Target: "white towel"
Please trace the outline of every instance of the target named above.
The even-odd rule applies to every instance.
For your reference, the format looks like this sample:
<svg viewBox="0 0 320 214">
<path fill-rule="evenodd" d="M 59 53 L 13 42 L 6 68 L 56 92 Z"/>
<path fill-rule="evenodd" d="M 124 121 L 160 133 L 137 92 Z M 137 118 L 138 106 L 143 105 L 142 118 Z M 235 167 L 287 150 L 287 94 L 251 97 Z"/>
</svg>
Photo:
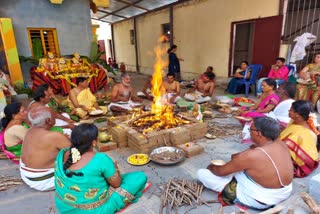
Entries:
<svg viewBox="0 0 320 214">
<path fill-rule="evenodd" d="M 129 111 L 138 106 L 140 106 L 143 104 L 139 103 L 134 103 L 134 102 L 130 100 L 127 102 L 121 102 L 113 103 L 113 102 L 109 104 L 108 109 L 110 111 L 111 111 L 111 107 L 119 107 L 124 109 L 129 110 Z"/>
</svg>

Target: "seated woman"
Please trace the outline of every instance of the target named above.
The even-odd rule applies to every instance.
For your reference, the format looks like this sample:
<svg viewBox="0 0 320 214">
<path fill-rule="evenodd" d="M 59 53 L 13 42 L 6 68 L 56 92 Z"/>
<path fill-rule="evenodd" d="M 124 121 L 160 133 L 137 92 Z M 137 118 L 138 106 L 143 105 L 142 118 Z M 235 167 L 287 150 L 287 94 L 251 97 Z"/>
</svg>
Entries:
<svg viewBox="0 0 320 214">
<path fill-rule="evenodd" d="M 278 121 L 280 125 L 281 129 L 282 129 L 286 128 L 290 120 L 291 120 L 289 116 L 289 108 L 290 110 L 292 104 L 295 100 L 294 99 L 296 91 L 296 87 L 295 83 L 288 82 L 284 82 L 278 87 L 277 92 L 278 96 L 280 97 L 280 101 L 278 105 L 274 108 L 274 110 L 269 112 L 265 114 L 265 116 L 270 117 Z M 247 122 L 243 128 L 242 135 L 242 143 L 252 143 L 252 141 L 250 131 L 251 122 Z"/>
<path fill-rule="evenodd" d="M 240 94 L 244 92 L 244 85 L 241 86 L 243 87 L 237 86 L 237 80 L 242 79 L 244 78 L 245 72 L 248 66 L 248 62 L 246 61 L 242 61 L 239 68 L 236 70 L 233 77 L 230 81 L 227 87 L 226 92 L 228 92 L 234 94 Z M 246 76 L 246 79 L 249 79 L 250 77 L 250 72 L 248 72 Z"/>
<path fill-rule="evenodd" d="M 6 155 L 15 162 L 14 159 L 19 158 L 21 154 L 21 152 L 22 142 L 26 133 L 28 129 L 24 126 L 23 127 L 23 123 L 27 116 L 27 113 L 21 103 L 11 103 L 6 106 L 4 110 L 5 117 L 3 118 L 2 118 L 1 122 L 4 132 L 1 133 L 3 136 L 4 141 L 2 147 L 3 150 Z"/>
<path fill-rule="evenodd" d="M 293 103 L 289 113 L 290 118 L 292 119 L 292 123 L 288 125 L 286 129 L 282 131 L 280 135 L 280 139 L 285 142 L 290 150 L 291 157 L 293 161 L 294 169 L 294 173 L 295 177 L 305 177 L 307 176 L 318 167 L 319 163 L 318 161 L 317 140 L 317 135 L 319 136 L 319 132 L 315 126 L 315 121 L 317 120 L 316 115 L 311 114 L 313 111 L 313 107 L 309 101 L 298 100 Z"/>
<path fill-rule="evenodd" d="M 268 78 L 269 79 L 265 79 L 262 83 L 262 89 L 263 93 L 255 105 L 251 107 L 244 107 L 239 110 L 241 117 L 235 117 L 241 121 L 244 121 L 249 120 L 255 117 L 261 117 L 265 116 L 266 113 L 268 113 L 273 110 L 278 103 L 279 103 L 280 99 L 276 93 L 275 94 L 276 86 L 276 82 L 274 79 Z M 248 119 L 245 118 L 250 118 Z"/>
<path fill-rule="evenodd" d="M 320 74 L 320 53 L 316 53 L 314 57 L 314 63 L 309 64 L 302 69 L 298 74 L 299 77 L 297 81 L 297 90 L 296 99 L 299 100 L 308 100 L 312 102 L 314 108 L 319 98 L 318 85 L 318 78 L 317 78 Z"/>
<path fill-rule="evenodd" d="M 57 208 L 60 213 L 88 213 L 89 210 L 92 213 L 114 213 L 124 207 L 128 203 L 137 202 L 147 182 L 147 178 L 144 172 L 134 172 L 121 174 L 116 163 L 105 153 L 96 153 L 93 149 L 97 143 L 98 131 L 97 126 L 90 124 L 82 124 L 73 129 L 71 136 L 71 148 L 61 150 L 56 159 L 55 172 L 55 180 L 56 194 L 55 199 Z"/>
</svg>

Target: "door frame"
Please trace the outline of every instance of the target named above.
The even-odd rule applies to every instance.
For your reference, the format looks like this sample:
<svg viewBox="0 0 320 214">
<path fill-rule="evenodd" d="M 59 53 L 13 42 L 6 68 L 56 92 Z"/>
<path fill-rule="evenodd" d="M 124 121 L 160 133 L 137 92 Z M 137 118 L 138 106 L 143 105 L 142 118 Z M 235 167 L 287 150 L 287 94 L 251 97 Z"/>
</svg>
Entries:
<svg viewBox="0 0 320 214">
<path fill-rule="evenodd" d="M 252 23 L 254 23 L 253 26 L 253 33 L 255 33 L 255 23 L 258 20 L 273 17 L 280 16 L 278 15 L 274 15 L 276 16 L 263 17 L 255 19 L 251 19 L 239 21 L 233 22 L 231 24 L 230 41 L 229 53 L 228 70 L 228 76 L 230 77 L 233 73 L 233 66 L 232 68 L 233 62 L 233 55 L 235 39 L 235 28 L 237 24 Z M 255 36 L 253 36 L 251 43 L 254 44 L 255 42 Z M 253 51 L 254 47 L 254 45 L 251 46 L 251 51 Z M 252 52 L 252 57 L 254 56 L 254 52 Z M 280 45 L 281 43 L 281 37 L 280 39 Z M 251 63 L 250 61 L 249 63 Z M 279 47 L 280 49 L 280 46 Z"/>
<path fill-rule="evenodd" d="M 256 19 L 247 19 L 249 20 L 245 20 L 233 22 L 231 24 L 230 40 L 229 53 L 228 70 L 228 77 L 232 76 L 233 74 L 233 56 L 235 41 L 236 25 L 241 24 L 250 23 L 254 23 Z M 253 31 L 254 33 L 254 29 L 255 25 L 253 25 Z M 254 42 L 254 37 L 251 39 L 253 39 L 252 42 Z M 251 52 L 253 47 L 254 46 L 251 46 Z"/>
</svg>

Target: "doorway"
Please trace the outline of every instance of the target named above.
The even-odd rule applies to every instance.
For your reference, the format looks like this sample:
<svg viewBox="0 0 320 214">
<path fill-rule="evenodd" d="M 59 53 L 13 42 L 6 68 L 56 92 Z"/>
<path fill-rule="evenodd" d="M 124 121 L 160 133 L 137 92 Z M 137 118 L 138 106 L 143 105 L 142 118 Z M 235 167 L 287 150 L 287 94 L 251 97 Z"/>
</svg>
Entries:
<svg viewBox="0 0 320 214">
<path fill-rule="evenodd" d="M 246 60 L 251 64 L 261 64 L 263 67 L 262 71 L 258 77 L 265 77 L 267 76 L 272 64 L 274 64 L 276 59 L 279 55 L 281 39 L 282 23 L 283 17 L 282 15 L 269 17 L 235 22 L 231 23 L 231 38 L 230 42 L 229 65 L 229 77 L 233 74 L 235 68 L 239 66 L 242 60 Z"/>
<path fill-rule="evenodd" d="M 235 24 L 234 27 L 234 33 L 233 38 L 234 36 L 234 41 L 232 49 L 232 58 L 231 73 L 232 75 L 235 71 L 240 65 L 242 61 L 248 61 L 250 65 L 252 58 L 252 46 L 253 30 L 254 23 L 252 22 L 245 22 L 243 23 Z"/>
</svg>

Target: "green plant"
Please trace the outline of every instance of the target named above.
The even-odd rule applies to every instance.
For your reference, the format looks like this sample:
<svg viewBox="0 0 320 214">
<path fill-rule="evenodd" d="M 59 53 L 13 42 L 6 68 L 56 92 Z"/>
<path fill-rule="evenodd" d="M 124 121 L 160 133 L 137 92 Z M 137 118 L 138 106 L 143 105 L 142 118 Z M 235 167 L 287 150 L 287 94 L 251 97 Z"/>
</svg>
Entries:
<svg viewBox="0 0 320 214">
<path fill-rule="evenodd" d="M 92 41 L 91 46 L 90 53 L 90 57 L 82 57 L 87 59 L 89 63 L 97 63 L 103 66 L 109 72 L 114 73 L 112 74 L 116 75 L 115 71 L 107 64 L 105 60 L 100 59 L 100 57 L 106 52 L 103 52 L 99 51 L 98 46 L 98 44 L 94 41 Z"/>
<path fill-rule="evenodd" d="M 36 59 L 32 57 L 20 56 L 19 57 L 20 62 L 25 62 L 35 64 L 33 65 L 38 66 L 39 62 L 39 59 Z"/>
<path fill-rule="evenodd" d="M 27 57 L 25 56 L 19 56 L 20 63 L 21 62 L 25 62 L 35 64 L 33 65 L 38 66 L 39 62 L 39 59 L 43 57 L 43 54 L 41 40 L 38 38 L 34 38 L 32 41 L 32 48 L 34 56 Z"/>
<path fill-rule="evenodd" d="M 37 59 L 38 60 L 43 57 L 42 46 L 40 38 L 34 38 L 32 41 L 32 45 L 34 57 L 34 59 Z"/>
<path fill-rule="evenodd" d="M 22 83 L 16 83 L 14 86 L 15 90 L 17 93 L 18 94 L 28 94 L 28 97 L 32 97 L 33 95 L 33 91 L 29 88 L 25 88 L 24 84 Z"/>
</svg>

